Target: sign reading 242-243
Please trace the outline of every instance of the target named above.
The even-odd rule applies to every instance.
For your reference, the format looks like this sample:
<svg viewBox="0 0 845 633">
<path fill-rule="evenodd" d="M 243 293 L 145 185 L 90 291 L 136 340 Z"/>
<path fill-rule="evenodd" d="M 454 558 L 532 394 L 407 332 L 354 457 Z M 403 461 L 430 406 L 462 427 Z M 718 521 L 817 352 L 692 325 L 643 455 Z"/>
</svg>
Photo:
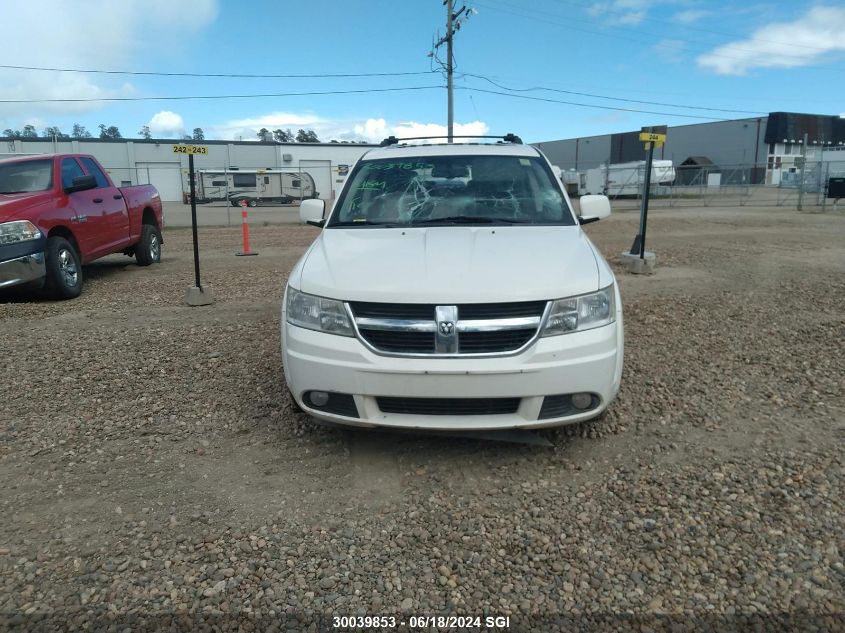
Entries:
<svg viewBox="0 0 845 633">
<path fill-rule="evenodd" d="M 173 153 L 182 154 L 197 154 L 208 155 L 208 148 L 205 146 L 197 145 L 175 144 L 172 147 Z"/>
</svg>

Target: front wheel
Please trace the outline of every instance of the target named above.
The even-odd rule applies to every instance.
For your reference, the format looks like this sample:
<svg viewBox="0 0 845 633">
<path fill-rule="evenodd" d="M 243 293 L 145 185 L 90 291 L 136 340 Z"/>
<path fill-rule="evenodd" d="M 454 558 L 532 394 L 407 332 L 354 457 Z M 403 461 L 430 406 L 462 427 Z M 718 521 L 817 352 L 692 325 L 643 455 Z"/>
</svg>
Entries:
<svg viewBox="0 0 845 633">
<path fill-rule="evenodd" d="M 139 266 L 148 266 L 154 263 L 160 262 L 161 256 L 161 237 L 157 227 L 150 224 L 143 224 L 142 229 L 141 237 L 135 248 L 136 259 Z"/>
<path fill-rule="evenodd" d="M 58 299 L 71 299 L 79 296 L 81 292 L 83 283 L 82 267 L 80 257 L 73 245 L 62 236 L 48 237 L 45 254 L 46 270 L 45 291 L 52 297 Z"/>
</svg>

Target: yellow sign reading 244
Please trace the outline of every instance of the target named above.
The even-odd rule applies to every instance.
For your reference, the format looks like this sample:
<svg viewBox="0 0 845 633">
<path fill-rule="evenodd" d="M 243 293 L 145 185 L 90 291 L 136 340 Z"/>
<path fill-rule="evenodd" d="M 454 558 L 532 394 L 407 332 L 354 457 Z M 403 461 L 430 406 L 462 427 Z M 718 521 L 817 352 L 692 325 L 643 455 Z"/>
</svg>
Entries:
<svg viewBox="0 0 845 633">
<path fill-rule="evenodd" d="M 208 155 L 208 149 L 206 146 L 194 145 L 178 144 L 174 144 L 172 147 L 173 153 L 182 154 L 197 154 Z"/>
</svg>

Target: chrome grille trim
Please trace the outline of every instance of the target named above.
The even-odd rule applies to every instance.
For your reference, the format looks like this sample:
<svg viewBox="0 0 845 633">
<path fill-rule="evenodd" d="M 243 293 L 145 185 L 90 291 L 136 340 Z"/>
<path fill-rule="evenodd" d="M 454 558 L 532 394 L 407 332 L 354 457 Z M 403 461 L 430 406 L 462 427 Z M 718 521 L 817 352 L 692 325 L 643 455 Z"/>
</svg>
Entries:
<svg viewBox="0 0 845 633">
<path fill-rule="evenodd" d="M 533 344 L 539 338 L 550 312 L 553 301 L 544 301 L 542 316 L 526 317 L 510 317 L 495 319 L 472 319 L 461 321 L 459 311 L 455 329 L 455 333 L 467 333 L 496 332 L 534 329 L 530 338 L 518 348 L 506 351 L 463 353 L 457 352 L 437 353 L 433 344 L 431 352 L 397 352 L 380 349 L 369 342 L 360 330 L 378 330 L 396 332 L 409 332 L 438 334 L 438 324 L 436 320 L 359 317 L 355 316 L 350 301 L 344 304 L 356 336 L 370 351 L 381 356 L 419 358 L 458 358 L 505 357 L 520 354 Z M 432 306 L 434 312 L 437 306 Z"/>
</svg>

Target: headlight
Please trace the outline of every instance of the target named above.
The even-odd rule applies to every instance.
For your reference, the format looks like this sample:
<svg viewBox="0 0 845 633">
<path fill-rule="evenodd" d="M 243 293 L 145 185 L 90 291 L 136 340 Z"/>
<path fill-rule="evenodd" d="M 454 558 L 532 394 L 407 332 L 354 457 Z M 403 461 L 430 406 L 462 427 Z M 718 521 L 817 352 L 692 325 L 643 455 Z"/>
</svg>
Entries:
<svg viewBox="0 0 845 633">
<path fill-rule="evenodd" d="M 288 286 L 286 308 L 286 318 L 288 323 L 301 327 L 326 333 L 347 336 L 353 336 L 353 330 L 343 303 L 339 301 L 316 296 L 300 292 Z"/>
<path fill-rule="evenodd" d="M 35 225 L 28 221 L 24 220 L 20 221 L 13 221 L 0 224 L 0 245 L 4 245 L 37 239 L 41 237 L 41 233 Z"/>
<path fill-rule="evenodd" d="M 615 319 L 615 300 L 614 287 L 612 284 L 598 292 L 559 300 L 553 302 L 542 336 L 550 336 L 591 329 L 612 323 Z"/>
</svg>

